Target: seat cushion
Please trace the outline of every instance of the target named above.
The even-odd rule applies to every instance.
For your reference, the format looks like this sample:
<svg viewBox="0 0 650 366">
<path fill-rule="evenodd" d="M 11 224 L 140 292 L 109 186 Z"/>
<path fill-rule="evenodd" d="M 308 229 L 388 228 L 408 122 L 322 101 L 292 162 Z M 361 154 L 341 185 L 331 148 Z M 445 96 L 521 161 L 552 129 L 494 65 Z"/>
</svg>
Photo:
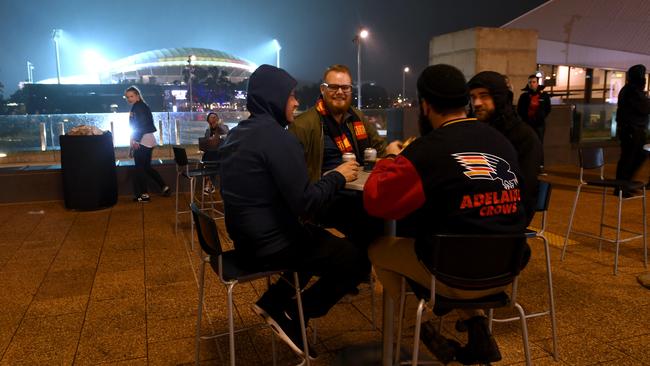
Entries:
<svg viewBox="0 0 650 366">
<path fill-rule="evenodd" d="M 597 179 L 599 180 L 588 180 L 585 182 L 589 185 L 604 187 L 610 187 L 618 189 L 625 191 L 637 190 L 643 188 L 644 184 L 643 182 L 635 181 L 630 181 L 610 179 L 601 179 L 603 180 Z"/>
<path fill-rule="evenodd" d="M 223 274 L 224 280 L 229 281 L 236 280 L 239 282 L 247 282 L 261 278 L 264 278 L 269 276 L 287 271 L 287 269 L 282 269 L 270 270 L 259 272 L 246 269 L 241 265 L 240 261 L 233 250 L 222 253 Z M 211 256 L 210 264 L 214 271 L 218 274 L 218 261 L 216 256 Z"/>
</svg>

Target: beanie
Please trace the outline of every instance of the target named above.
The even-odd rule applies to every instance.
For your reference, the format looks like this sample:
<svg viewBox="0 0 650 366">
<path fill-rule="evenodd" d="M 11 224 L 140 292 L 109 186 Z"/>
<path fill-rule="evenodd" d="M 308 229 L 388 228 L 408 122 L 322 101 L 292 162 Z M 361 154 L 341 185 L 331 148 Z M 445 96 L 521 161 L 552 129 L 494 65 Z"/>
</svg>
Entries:
<svg viewBox="0 0 650 366">
<path fill-rule="evenodd" d="M 451 109 L 465 107 L 469 101 L 469 94 L 465 78 L 461 71 L 451 65 L 441 64 L 426 67 L 417 80 L 417 88 L 419 97 L 424 99 L 435 108 L 440 109 Z"/>
</svg>

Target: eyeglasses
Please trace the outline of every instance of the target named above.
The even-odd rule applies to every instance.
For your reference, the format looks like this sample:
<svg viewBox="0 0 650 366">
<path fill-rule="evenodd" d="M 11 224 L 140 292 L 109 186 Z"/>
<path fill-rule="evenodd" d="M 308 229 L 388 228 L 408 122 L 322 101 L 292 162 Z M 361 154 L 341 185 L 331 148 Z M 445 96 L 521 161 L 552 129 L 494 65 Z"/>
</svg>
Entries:
<svg viewBox="0 0 650 366">
<path fill-rule="evenodd" d="M 344 94 L 350 94 L 352 91 L 352 85 L 344 85 L 334 84 L 322 83 L 321 85 L 325 87 L 326 88 L 328 92 L 335 93 L 340 89 Z"/>
</svg>

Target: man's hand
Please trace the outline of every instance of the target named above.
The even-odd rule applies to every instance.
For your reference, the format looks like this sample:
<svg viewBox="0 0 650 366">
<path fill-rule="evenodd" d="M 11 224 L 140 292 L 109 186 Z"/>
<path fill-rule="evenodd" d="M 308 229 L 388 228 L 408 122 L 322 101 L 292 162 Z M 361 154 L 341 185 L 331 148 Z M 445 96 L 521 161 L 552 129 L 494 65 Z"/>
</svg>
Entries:
<svg viewBox="0 0 650 366">
<path fill-rule="evenodd" d="M 358 176 L 359 168 L 359 164 L 355 161 L 348 161 L 350 162 L 345 162 L 334 169 L 336 171 L 342 174 L 345 178 L 347 183 L 356 180 Z"/>
<path fill-rule="evenodd" d="M 403 142 L 399 140 L 395 140 L 388 144 L 385 150 L 386 154 L 392 154 L 397 155 L 402 151 L 403 147 Z"/>
</svg>

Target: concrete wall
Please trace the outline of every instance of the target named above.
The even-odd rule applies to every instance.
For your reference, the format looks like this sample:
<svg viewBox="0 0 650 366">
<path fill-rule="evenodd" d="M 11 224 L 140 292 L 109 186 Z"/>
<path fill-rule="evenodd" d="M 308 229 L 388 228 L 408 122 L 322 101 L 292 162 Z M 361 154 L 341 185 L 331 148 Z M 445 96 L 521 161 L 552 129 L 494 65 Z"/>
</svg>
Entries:
<svg viewBox="0 0 650 366">
<path fill-rule="evenodd" d="M 510 78 L 515 96 L 516 101 L 527 81 L 527 77 L 536 70 L 537 62 L 537 31 L 533 30 L 486 28 L 478 27 L 437 36 L 431 39 L 429 47 L 429 64 L 445 63 L 453 65 L 460 69 L 468 79 L 479 72 L 487 70 L 495 71 L 506 75 Z"/>
</svg>

